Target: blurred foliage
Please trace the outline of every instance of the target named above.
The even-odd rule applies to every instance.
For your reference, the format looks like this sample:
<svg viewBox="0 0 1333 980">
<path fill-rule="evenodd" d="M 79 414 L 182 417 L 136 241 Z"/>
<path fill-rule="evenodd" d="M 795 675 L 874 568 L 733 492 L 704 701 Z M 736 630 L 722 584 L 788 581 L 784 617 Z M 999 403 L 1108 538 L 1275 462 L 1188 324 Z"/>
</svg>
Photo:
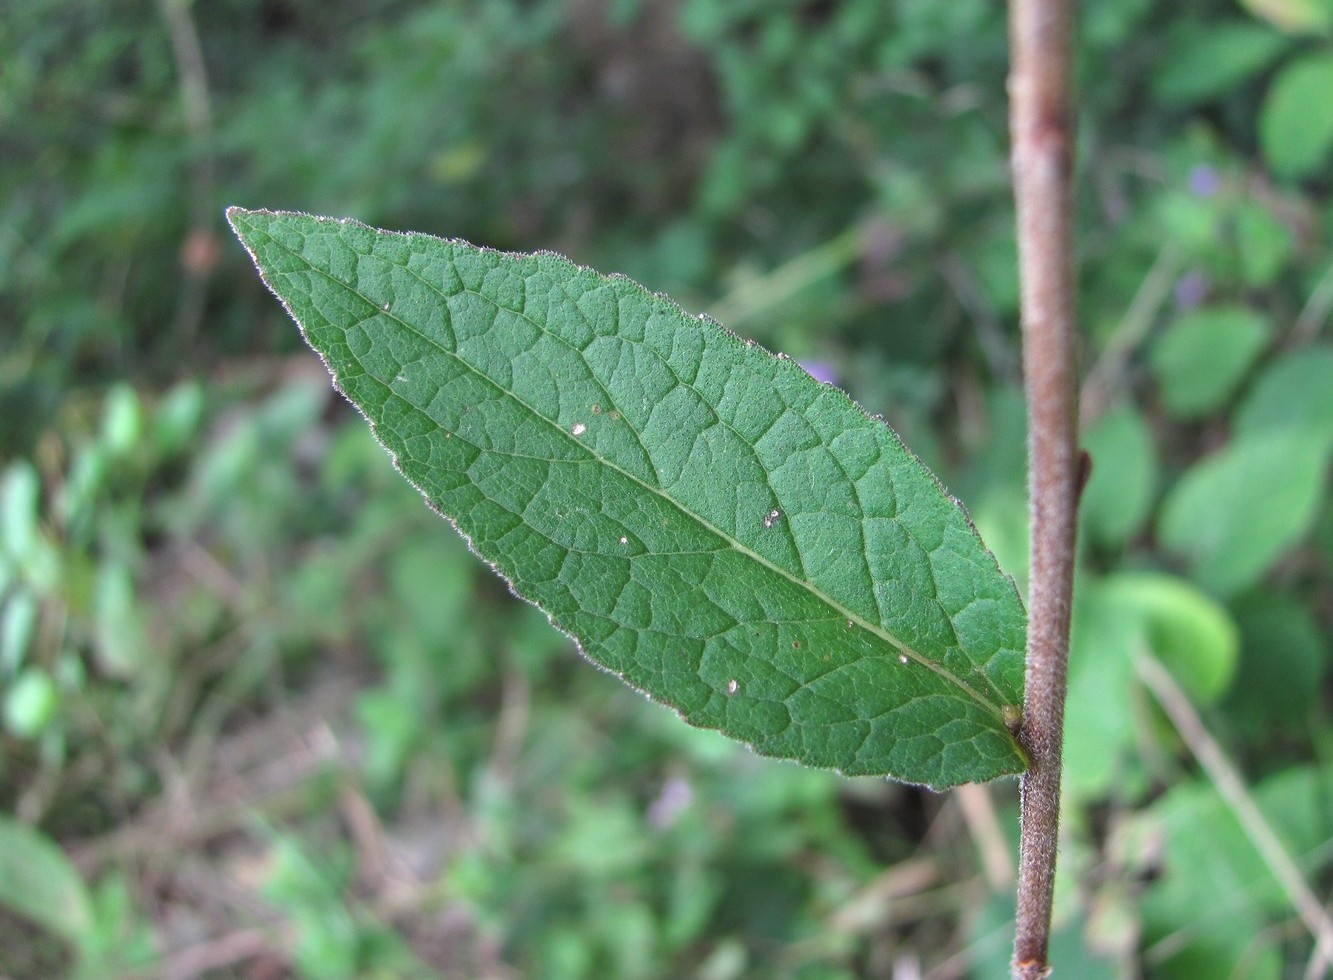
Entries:
<svg viewBox="0 0 1333 980">
<path fill-rule="evenodd" d="M 512 601 L 390 470 L 221 230 L 224 203 L 303 209 L 522 249 L 555 248 L 600 269 L 623 271 L 836 378 L 941 473 L 1020 584 L 1025 581 L 1024 442 L 1005 126 L 1003 5 L 983 1 L 495 0 L 482 4 L 393 0 L 36 1 L 8 6 L 0 28 L 0 750 L 0 972 L 20 976 L 734 977 L 990 976 L 1007 955 L 1007 887 L 985 828 L 1014 835 L 1013 784 L 990 788 L 998 819 L 974 801 L 766 762 L 676 720 L 585 665 L 535 612 Z M 1084 431 L 1095 464 L 1086 493 L 1069 710 L 1059 958 L 1073 976 L 1301 977 L 1313 947 L 1251 844 L 1135 677 L 1134 658 L 1151 654 L 1170 667 L 1255 788 L 1260 805 L 1321 896 L 1329 884 L 1330 699 L 1333 232 L 1333 9 L 1326 0 L 1087 4 L 1080 36 L 1080 267 Z"/>
</svg>

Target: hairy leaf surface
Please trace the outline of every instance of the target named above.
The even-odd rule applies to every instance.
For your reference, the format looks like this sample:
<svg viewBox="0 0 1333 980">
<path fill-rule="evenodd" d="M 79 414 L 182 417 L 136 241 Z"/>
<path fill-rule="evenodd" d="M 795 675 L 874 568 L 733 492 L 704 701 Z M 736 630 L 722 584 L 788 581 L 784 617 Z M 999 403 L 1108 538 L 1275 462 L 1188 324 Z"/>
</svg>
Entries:
<svg viewBox="0 0 1333 980">
<path fill-rule="evenodd" d="M 1025 615 L 1015 588 L 983 546 L 963 511 L 884 423 L 866 416 L 844 393 L 623 277 L 604 277 L 553 254 L 511 255 L 424 235 L 382 232 L 351 221 L 232 208 L 228 217 L 268 283 L 403 473 L 520 595 L 539 606 L 592 659 L 696 725 L 717 729 L 767 754 L 854 774 L 878 774 L 939 787 L 1022 771 L 1027 760 L 1009 730 L 1021 704 Z"/>
</svg>

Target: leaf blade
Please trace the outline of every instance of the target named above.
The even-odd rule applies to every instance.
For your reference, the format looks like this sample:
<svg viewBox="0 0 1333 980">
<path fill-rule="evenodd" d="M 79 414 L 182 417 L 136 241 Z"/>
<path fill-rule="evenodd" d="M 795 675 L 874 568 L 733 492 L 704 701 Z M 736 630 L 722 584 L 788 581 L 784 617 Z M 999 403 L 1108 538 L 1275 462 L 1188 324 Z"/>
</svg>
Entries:
<svg viewBox="0 0 1333 980">
<path fill-rule="evenodd" d="M 843 393 L 623 278 L 603 277 L 552 254 L 506 255 L 428 236 L 380 232 L 350 221 L 230 208 L 228 218 L 262 274 L 405 475 L 520 595 L 536 604 L 594 660 L 697 725 L 719 729 L 765 753 L 853 773 L 875 773 L 938 786 L 1021 771 L 1025 758 L 1004 723 L 1020 702 L 1024 617 L 1016 591 L 981 545 L 964 514 L 886 426 L 865 416 Z"/>
</svg>

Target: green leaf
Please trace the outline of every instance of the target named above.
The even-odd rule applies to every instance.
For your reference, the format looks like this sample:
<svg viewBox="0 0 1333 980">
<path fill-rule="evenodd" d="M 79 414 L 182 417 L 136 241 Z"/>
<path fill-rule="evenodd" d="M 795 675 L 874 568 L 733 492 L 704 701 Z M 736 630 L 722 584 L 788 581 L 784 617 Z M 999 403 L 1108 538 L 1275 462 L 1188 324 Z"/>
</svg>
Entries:
<svg viewBox="0 0 1333 980">
<path fill-rule="evenodd" d="M 1184 980 L 1202 977 L 1280 977 L 1283 931 L 1268 926 L 1293 915 L 1289 902 L 1250 838 L 1212 786 L 1189 782 L 1173 788 L 1133 823 L 1131 834 L 1166 844 L 1161 867 L 1146 891 L 1141 905 L 1147 944 L 1163 940 L 1153 975 Z M 1333 856 L 1328 844 L 1333 826 L 1328 800 L 1333 792 L 1333 768 L 1301 767 L 1274 774 L 1255 787 L 1254 797 L 1263 815 L 1308 878 L 1317 876 Z"/>
<path fill-rule="evenodd" d="M 41 734 L 56 716 L 59 702 L 59 692 L 54 681 L 47 672 L 37 667 L 29 667 L 22 671 L 4 693 L 2 713 L 5 728 L 17 737 L 31 739 Z"/>
<path fill-rule="evenodd" d="M 1152 434 L 1146 422 L 1134 406 L 1127 404 L 1110 411 L 1093 425 L 1084 437 L 1084 446 L 1092 460 L 1092 472 L 1080 502 L 1080 516 L 1084 533 L 1100 544 L 1111 547 L 1121 547 L 1143 527 L 1152 505 L 1157 483 L 1157 463 Z"/>
<path fill-rule="evenodd" d="M 40 832 L 12 818 L 0 814 L 0 905 L 28 919 L 54 934 L 63 937 L 77 948 L 85 941 L 92 927 L 93 919 L 91 901 L 83 880 L 57 844 Z"/>
<path fill-rule="evenodd" d="M 1291 229 L 1268 208 L 1254 200 L 1246 200 L 1238 203 L 1235 215 L 1235 238 L 1240 244 L 1238 259 L 1243 280 L 1248 286 L 1268 286 L 1273 284 L 1291 259 L 1295 243 Z"/>
<path fill-rule="evenodd" d="M 1076 591 L 1071 638 L 1063 754 L 1062 791 L 1071 802 L 1101 798 L 1115 789 L 1123 758 L 1134 745 L 1135 730 L 1131 692 L 1134 673 L 1133 658 L 1148 646 L 1146 625 L 1137 610 L 1130 609 L 1097 579 L 1082 577 Z"/>
<path fill-rule="evenodd" d="M 1322 51 L 1288 63 L 1276 77 L 1266 97 L 1259 117 L 1259 134 L 1265 156 L 1278 175 L 1295 178 L 1309 176 L 1324 165 L 1333 147 L 1333 99 L 1328 96 L 1333 90 L 1333 55 Z"/>
<path fill-rule="evenodd" d="M 1290 42 L 1280 34 L 1255 23 L 1236 21 L 1219 24 L 1192 24 L 1169 50 L 1168 58 L 1154 79 L 1154 88 L 1159 98 L 1169 103 L 1194 104 L 1221 95 L 1261 71 L 1279 55 Z"/>
<path fill-rule="evenodd" d="M 1159 573 L 1125 571 L 1099 578 L 1082 578 L 1076 596 L 1070 654 L 1062 788 L 1067 800 L 1090 800 L 1125 791 L 1125 759 L 1133 749 L 1140 727 L 1132 693 L 1135 659 L 1148 651 L 1166 665 L 1195 700 L 1202 704 L 1216 700 L 1230 685 L 1237 665 L 1239 631 L 1224 608 L 1186 580 Z"/>
<path fill-rule="evenodd" d="M 34 548 L 38 532 L 38 514 L 41 490 L 40 478 L 33 466 L 24 459 L 11 463 L 0 477 L 0 549 L 7 553 L 18 565 L 24 562 Z"/>
<path fill-rule="evenodd" d="M 1323 497 L 1330 446 L 1299 429 L 1240 437 L 1188 470 L 1165 499 L 1157 526 L 1161 542 L 1169 549 L 1187 557 L 1194 577 L 1207 587 L 1227 597 L 1255 584 L 1311 527 Z"/>
<path fill-rule="evenodd" d="M 1171 414 L 1181 419 L 1194 419 L 1206 415 L 1221 405 L 1232 395 L 1266 343 L 1269 332 L 1269 322 L 1261 315 L 1242 307 L 1218 307 L 1194 311 L 1174 321 L 1150 348 L 1149 363 L 1160 387 L 1163 404 Z"/>
<path fill-rule="evenodd" d="M 38 618 L 38 604 L 30 591 L 20 588 L 9 594 L 0 610 L 0 676 L 9 677 L 17 673 L 25 660 Z"/>
<path fill-rule="evenodd" d="M 975 980 L 990 980 L 1011 975 L 1012 945 L 1010 938 L 1014 932 L 1015 900 L 1010 892 L 993 893 L 979 908 L 973 908 L 969 924 L 971 970 L 965 975 Z M 1087 980 L 1114 980 L 1122 975 L 1106 950 L 1098 950 L 1088 935 L 1090 931 L 1082 916 L 1056 914 L 1050 938 L 1049 962 L 1058 964 L 1061 975 Z"/>
<path fill-rule="evenodd" d="M 1119 572 L 1104 579 L 1100 585 L 1100 593 L 1106 603 L 1118 606 L 1124 619 L 1139 619 L 1145 629 L 1147 642 L 1153 653 L 1176 677 L 1195 701 L 1205 703 L 1215 700 L 1228 688 L 1235 671 L 1240 642 L 1238 630 L 1225 608 L 1186 580 L 1165 574 L 1149 572 Z"/>
<path fill-rule="evenodd" d="M 1308 602 L 1304 604 L 1283 593 L 1256 592 L 1234 608 L 1242 639 L 1242 654 L 1238 674 L 1224 705 L 1229 721 L 1249 732 L 1256 743 L 1276 733 L 1302 732 L 1312 723 L 1312 713 L 1322 700 L 1321 695 L 1329 664 L 1327 642 Z"/>
<path fill-rule="evenodd" d="M 109 559 L 98 568 L 94 594 L 94 610 L 96 626 L 96 650 L 99 666 L 112 677 L 128 678 L 139 672 L 147 664 L 149 649 L 143 613 L 136 599 L 134 579 L 128 565 Z"/>
<path fill-rule="evenodd" d="M 981 543 L 961 509 L 883 423 L 868 417 L 840 391 L 622 277 L 604 277 L 553 254 L 509 255 L 422 235 L 380 232 L 355 222 L 232 208 L 227 216 L 261 272 L 402 471 L 514 588 L 578 641 L 586 655 L 700 727 L 716 728 L 770 755 L 858 774 L 879 774 L 940 787 L 1022 771 L 1026 759 L 1006 726 L 1021 703 L 1025 616 L 1016 590 Z"/>
<path fill-rule="evenodd" d="M 109 455 L 116 457 L 125 456 L 133 450 L 142 437 L 143 425 L 142 407 L 134 389 L 124 382 L 111 386 L 106 396 L 103 409 L 101 440 Z"/>
<path fill-rule="evenodd" d="M 1236 412 L 1233 426 L 1238 436 L 1262 438 L 1285 432 L 1303 432 L 1306 437 L 1318 443 L 1333 445 L 1333 386 L 1328 382 L 1333 376 L 1333 346 L 1322 345 L 1294 351 L 1268 365 L 1255 382 Z"/>
</svg>

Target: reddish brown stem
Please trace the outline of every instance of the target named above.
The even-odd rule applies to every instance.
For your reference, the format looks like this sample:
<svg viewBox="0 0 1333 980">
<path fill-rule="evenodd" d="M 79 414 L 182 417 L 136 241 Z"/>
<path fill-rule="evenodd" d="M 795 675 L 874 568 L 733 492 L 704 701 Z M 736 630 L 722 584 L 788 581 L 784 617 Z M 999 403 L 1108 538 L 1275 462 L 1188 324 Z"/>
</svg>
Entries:
<svg viewBox="0 0 1333 980">
<path fill-rule="evenodd" d="M 1023 358 L 1028 410 L 1031 544 L 1025 705 L 1020 737 L 1032 760 L 1022 782 L 1022 812 L 1014 977 L 1032 980 L 1049 975 L 1048 950 L 1058 831 L 1062 736 L 1073 575 L 1079 469 L 1075 370 L 1071 211 L 1073 128 L 1070 83 L 1072 16 L 1070 0 L 1010 0 L 1012 66 L 1010 75 L 1012 162 L 1016 204 L 1022 308 Z"/>
</svg>

